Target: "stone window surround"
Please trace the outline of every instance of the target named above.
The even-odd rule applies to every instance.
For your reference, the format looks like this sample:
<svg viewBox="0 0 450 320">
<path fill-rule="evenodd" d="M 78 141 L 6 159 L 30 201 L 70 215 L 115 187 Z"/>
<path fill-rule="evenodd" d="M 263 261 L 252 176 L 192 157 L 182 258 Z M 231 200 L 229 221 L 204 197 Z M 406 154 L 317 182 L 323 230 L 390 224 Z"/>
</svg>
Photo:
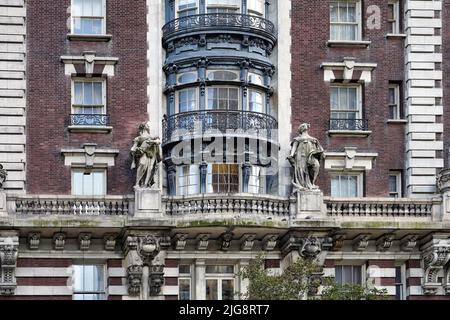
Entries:
<svg viewBox="0 0 450 320">
<path fill-rule="evenodd" d="M 60 59 L 65 65 L 65 74 L 69 76 L 79 76 L 76 70 L 75 65 L 84 64 L 86 77 L 91 77 L 93 73 L 95 65 L 104 65 L 104 68 L 102 72 L 102 76 L 111 77 L 115 75 L 115 66 L 119 59 L 115 57 L 98 57 L 94 51 L 86 51 L 80 56 L 61 56 Z"/>
<path fill-rule="evenodd" d="M 343 62 L 323 62 L 320 66 L 324 71 L 324 82 L 334 82 L 336 78 L 335 77 L 335 71 L 343 71 L 343 82 L 347 83 L 351 81 L 362 82 L 367 84 L 372 82 L 372 74 L 373 70 L 377 67 L 377 63 L 371 63 L 355 62 L 356 58 L 350 57 L 345 57 Z M 356 79 L 354 77 L 356 71 L 361 71 L 360 77 Z"/>
<path fill-rule="evenodd" d="M 119 150 L 115 149 L 97 149 L 97 144 L 89 143 L 84 144 L 82 149 L 62 149 L 61 152 L 64 157 L 65 165 L 74 168 L 86 168 L 88 169 L 114 167 L 115 163 L 115 157 L 119 154 Z"/>
<path fill-rule="evenodd" d="M 325 152 L 325 164 L 324 166 L 325 170 L 335 172 L 339 171 L 344 172 L 349 172 L 368 171 L 373 168 L 373 161 L 378 157 L 378 153 L 359 153 L 355 147 L 345 147 L 345 152 Z"/>
</svg>

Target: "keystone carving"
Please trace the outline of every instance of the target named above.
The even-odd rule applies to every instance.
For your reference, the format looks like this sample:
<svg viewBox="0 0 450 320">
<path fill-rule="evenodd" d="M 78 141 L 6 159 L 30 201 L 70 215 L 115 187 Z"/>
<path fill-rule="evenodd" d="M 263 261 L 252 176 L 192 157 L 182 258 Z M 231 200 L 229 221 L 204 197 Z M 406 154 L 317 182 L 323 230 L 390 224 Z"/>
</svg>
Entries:
<svg viewBox="0 0 450 320">
<path fill-rule="evenodd" d="M 315 259 L 320 253 L 322 251 L 321 244 L 320 240 L 316 237 L 309 237 L 302 240 L 303 243 L 301 247 L 299 252 L 301 257 L 308 259 Z"/>
<path fill-rule="evenodd" d="M 18 253 L 19 241 L 18 236 L 0 236 L 0 295 L 13 295 L 15 291 L 16 285 L 15 271 L 16 267 Z"/>
</svg>

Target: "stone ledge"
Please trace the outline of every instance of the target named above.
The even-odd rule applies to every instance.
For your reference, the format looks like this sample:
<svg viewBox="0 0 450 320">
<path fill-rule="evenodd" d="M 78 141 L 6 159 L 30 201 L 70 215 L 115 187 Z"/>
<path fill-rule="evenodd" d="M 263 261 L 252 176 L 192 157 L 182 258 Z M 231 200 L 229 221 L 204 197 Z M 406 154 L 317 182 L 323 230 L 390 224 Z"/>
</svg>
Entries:
<svg viewBox="0 0 450 320">
<path fill-rule="evenodd" d="M 402 39 L 407 37 L 407 35 L 403 33 L 388 33 L 387 35 L 386 33 L 386 38 L 397 39 Z"/>
<path fill-rule="evenodd" d="M 371 135 L 372 133 L 372 131 L 368 131 L 352 130 L 329 130 L 328 133 L 329 136 L 343 136 L 362 137 L 367 137 Z"/>
<path fill-rule="evenodd" d="M 107 42 L 111 40 L 112 39 L 112 35 L 108 34 L 102 35 L 88 35 L 72 34 L 68 34 L 67 37 L 68 40 L 73 41 L 80 41 L 99 42 Z"/>
<path fill-rule="evenodd" d="M 371 41 L 354 41 L 336 40 L 328 40 L 326 44 L 327 44 L 328 47 L 346 47 L 363 48 L 367 48 L 371 43 Z"/>
<path fill-rule="evenodd" d="M 74 133 L 110 133 L 113 129 L 113 127 L 111 126 L 69 126 L 68 128 L 69 132 Z"/>
</svg>

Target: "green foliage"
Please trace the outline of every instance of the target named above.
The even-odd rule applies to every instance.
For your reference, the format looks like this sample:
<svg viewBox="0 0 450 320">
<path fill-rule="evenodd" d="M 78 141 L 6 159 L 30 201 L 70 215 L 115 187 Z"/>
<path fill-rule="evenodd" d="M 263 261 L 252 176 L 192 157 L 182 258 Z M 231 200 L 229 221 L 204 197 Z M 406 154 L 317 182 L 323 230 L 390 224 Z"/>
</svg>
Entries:
<svg viewBox="0 0 450 320">
<path fill-rule="evenodd" d="M 293 263 L 280 274 L 268 274 L 264 267 L 264 255 L 258 255 L 255 259 L 250 262 L 248 266 L 244 268 L 240 274 L 243 279 L 248 279 L 248 287 L 247 291 L 241 298 L 247 300 L 302 300 L 306 297 L 313 299 L 315 297 L 308 297 L 308 293 L 311 287 L 318 287 L 321 279 L 317 277 L 318 266 L 310 260 L 300 259 Z M 380 300 L 385 298 L 386 294 L 386 290 L 379 290 L 358 285 L 341 285 L 334 282 L 333 279 L 327 278 L 322 284 L 325 286 L 321 296 L 314 299 L 330 300 Z"/>
</svg>

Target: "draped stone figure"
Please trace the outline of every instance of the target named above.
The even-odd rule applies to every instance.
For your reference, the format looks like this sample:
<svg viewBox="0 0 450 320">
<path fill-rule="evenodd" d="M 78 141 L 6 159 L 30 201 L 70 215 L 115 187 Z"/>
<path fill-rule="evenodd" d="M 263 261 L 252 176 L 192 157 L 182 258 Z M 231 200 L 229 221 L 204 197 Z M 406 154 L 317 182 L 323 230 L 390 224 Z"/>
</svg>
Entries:
<svg viewBox="0 0 450 320">
<path fill-rule="evenodd" d="M 286 159 L 290 162 L 294 169 L 293 184 L 294 188 L 294 192 L 308 190 L 318 190 L 319 188 L 315 183 L 319 173 L 320 167 L 320 161 L 324 159 L 324 150 L 316 138 L 310 136 L 308 132 L 310 125 L 305 123 L 300 125 L 299 130 L 299 136 L 294 138 L 291 144 L 291 151 L 290 156 Z"/>
<path fill-rule="evenodd" d="M 4 168 L 3 170 L 3 165 L 0 164 L 0 189 L 2 189 L 7 176 L 7 172 Z"/>
<path fill-rule="evenodd" d="M 130 151 L 133 158 L 131 169 L 137 168 L 136 181 L 136 187 L 149 188 L 153 186 L 155 182 L 155 178 L 158 166 L 162 159 L 161 144 L 159 137 L 154 137 L 150 135 L 149 123 L 142 123 L 139 127 L 140 135 L 134 139 L 134 143 Z"/>
</svg>

